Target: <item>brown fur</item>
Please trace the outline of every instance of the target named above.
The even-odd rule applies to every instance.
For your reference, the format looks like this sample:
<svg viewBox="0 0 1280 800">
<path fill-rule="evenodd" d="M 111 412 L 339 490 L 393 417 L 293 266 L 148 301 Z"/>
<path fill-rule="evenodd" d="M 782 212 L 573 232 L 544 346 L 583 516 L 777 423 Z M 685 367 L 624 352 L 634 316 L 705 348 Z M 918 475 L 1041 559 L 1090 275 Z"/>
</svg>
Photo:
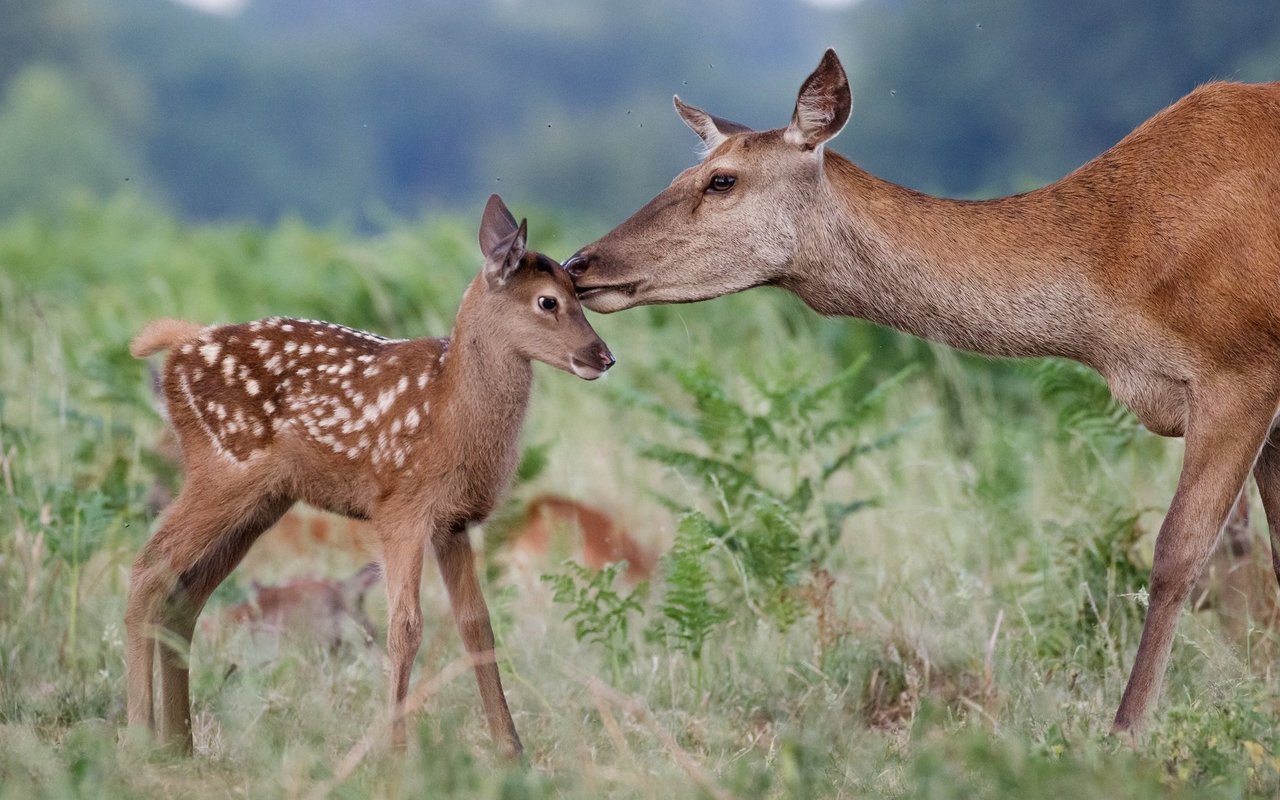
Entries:
<svg viewBox="0 0 1280 800">
<path fill-rule="evenodd" d="M 626 560 L 625 578 L 633 583 L 643 580 L 651 574 L 655 558 L 639 546 L 621 525 L 604 511 L 566 497 L 554 495 L 541 495 L 528 502 L 522 522 L 511 539 L 510 555 L 519 560 L 544 559 L 555 549 L 556 540 L 567 533 L 573 537 L 571 548 L 586 567 L 599 571 L 608 564 Z"/>
<path fill-rule="evenodd" d="M 463 295 L 452 338 L 394 341 L 326 323 L 278 318 L 211 329 L 165 321 L 148 327 L 134 344 L 139 354 L 168 346 L 164 383 L 169 418 L 181 444 L 186 482 L 134 564 L 127 609 L 128 720 L 133 727 L 153 724 L 152 665 L 158 627 L 168 631 L 160 650 L 161 733 L 180 747 L 191 750 L 187 658 L 194 623 L 210 594 L 240 561 L 251 544 L 296 501 L 373 523 L 382 545 L 389 610 L 387 648 L 391 663 L 394 744 L 404 746 L 402 709 L 422 631 L 419 589 L 424 549 L 430 544 L 448 589 L 455 621 L 472 658 L 488 723 L 495 740 L 510 754 L 521 750 L 493 656 L 494 640 L 466 529 L 489 515 L 513 474 L 535 359 L 593 380 L 610 367 L 614 359 L 584 317 L 570 281 L 558 264 L 525 248 L 525 232 L 495 195 L 487 205 L 479 234 L 486 267 Z"/>
<path fill-rule="evenodd" d="M 1113 728 L 1126 733 L 1138 732 L 1159 693 L 1179 613 L 1249 472 L 1257 478 L 1270 527 L 1276 576 L 1280 579 L 1280 442 L 1268 443 L 1280 401 L 1280 84 L 1211 83 L 1148 120 L 1115 146 L 1056 183 L 1025 194 L 977 202 L 931 197 L 878 179 L 823 146 L 847 120 L 852 102 L 843 69 L 830 50 L 800 92 L 789 127 L 759 133 L 726 124 L 680 101 L 676 108 L 711 150 L 705 161 L 681 174 L 648 205 L 565 263 L 587 307 L 607 312 L 647 303 L 697 301 L 764 284 L 785 287 L 822 314 L 859 316 L 920 336 L 994 356 L 1064 356 L 1092 366 L 1107 379 L 1114 395 L 1156 434 L 1187 437 L 1182 475 L 1156 545 L 1147 622 Z"/>
</svg>

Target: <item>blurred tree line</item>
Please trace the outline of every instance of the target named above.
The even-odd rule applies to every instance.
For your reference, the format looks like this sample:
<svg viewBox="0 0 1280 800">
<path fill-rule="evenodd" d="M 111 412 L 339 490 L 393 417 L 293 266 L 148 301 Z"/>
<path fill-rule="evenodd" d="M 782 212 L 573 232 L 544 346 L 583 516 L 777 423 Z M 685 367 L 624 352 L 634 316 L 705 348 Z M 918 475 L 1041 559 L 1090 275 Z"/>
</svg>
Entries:
<svg viewBox="0 0 1280 800">
<path fill-rule="evenodd" d="M 1059 177 L 1111 144 L 1152 113 L 1209 79 L 1280 80 L 1280 15 L 1271 4 L 1182 0 L 1048 2 L 868 0 L 837 8 L 768 0 L 653 0 L 630 4 L 543 0 L 408 2 L 397 0 L 252 0 L 238 15 L 209 15 L 168 0 L 0 0 L 0 216 L 55 207 L 74 191 L 103 196 L 129 188 L 196 219 L 246 218 L 269 221 L 287 213 L 372 227 L 433 205 L 470 206 L 497 190 L 513 202 L 582 213 L 605 224 L 625 216 L 694 160 L 695 141 L 670 110 L 670 94 L 748 124 L 770 128 L 786 123 L 796 88 L 827 46 L 835 46 L 849 70 L 855 93 L 854 116 L 835 147 L 877 174 L 928 191 L 962 197 L 1018 191 Z"/>
</svg>

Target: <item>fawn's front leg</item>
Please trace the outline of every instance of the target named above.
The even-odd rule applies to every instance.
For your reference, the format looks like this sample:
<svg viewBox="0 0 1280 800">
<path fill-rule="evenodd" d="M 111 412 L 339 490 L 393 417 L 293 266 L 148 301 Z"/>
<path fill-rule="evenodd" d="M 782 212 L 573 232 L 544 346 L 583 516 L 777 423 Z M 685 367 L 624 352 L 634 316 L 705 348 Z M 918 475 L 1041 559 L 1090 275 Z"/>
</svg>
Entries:
<svg viewBox="0 0 1280 800">
<path fill-rule="evenodd" d="M 406 747 L 405 704 L 414 661 L 422 641 L 423 623 L 420 602 L 420 585 L 425 543 L 422 535 L 407 528 L 398 528 L 385 531 L 379 526 L 384 554 L 384 571 L 388 601 L 388 615 L 387 648 L 390 661 L 390 700 L 392 712 L 392 746 L 400 751 Z"/>
<path fill-rule="evenodd" d="M 464 524 L 450 529 L 438 531 L 432 538 L 436 559 L 447 588 L 453 613 L 464 645 L 472 659 L 486 717 L 495 742 L 509 756 L 518 757 L 523 750 L 506 702 L 496 661 L 495 641 L 487 608 L 476 573 L 473 552 Z"/>
</svg>

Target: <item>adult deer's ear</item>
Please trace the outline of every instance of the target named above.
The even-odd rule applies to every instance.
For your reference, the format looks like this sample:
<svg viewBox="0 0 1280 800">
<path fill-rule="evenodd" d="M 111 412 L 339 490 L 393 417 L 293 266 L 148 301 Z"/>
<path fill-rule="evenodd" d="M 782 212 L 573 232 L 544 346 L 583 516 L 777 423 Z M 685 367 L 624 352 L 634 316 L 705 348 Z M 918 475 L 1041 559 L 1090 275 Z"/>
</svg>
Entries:
<svg viewBox="0 0 1280 800">
<path fill-rule="evenodd" d="M 849 118 L 852 104 L 851 94 L 846 74 L 834 50 L 828 48 L 817 68 L 806 80 L 799 91 L 791 122 L 784 134 L 785 141 L 807 150 L 816 151 L 826 142 L 838 134 Z"/>
<path fill-rule="evenodd" d="M 732 134 L 751 131 L 751 129 L 741 124 L 720 118 L 685 103 L 677 95 L 673 97 L 675 109 L 685 123 L 702 139 L 706 152 L 712 151 Z"/>
<path fill-rule="evenodd" d="M 491 288 L 498 288 L 505 284 L 518 267 L 527 251 L 527 220 L 523 220 L 517 225 L 515 219 L 499 196 L 495 194 L 490 197 L 483 214 L 479 234 L 479 242 L 485 257 L 484 275 Z"/>
</svg>

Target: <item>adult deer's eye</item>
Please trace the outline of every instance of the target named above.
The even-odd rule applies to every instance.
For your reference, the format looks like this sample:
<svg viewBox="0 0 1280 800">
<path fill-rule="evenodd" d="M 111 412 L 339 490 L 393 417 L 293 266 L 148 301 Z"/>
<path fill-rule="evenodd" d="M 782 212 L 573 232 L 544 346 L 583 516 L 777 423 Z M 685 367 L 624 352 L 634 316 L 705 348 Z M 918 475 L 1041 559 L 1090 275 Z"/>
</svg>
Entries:
<svg viewBox="0 0 1280 800">
<path fill-rule="evenodd" d="M 734 176 L 719 174 L 714 174 L 707 188 L 711 191 L 719 193 L 727 192 L 734 186 L 736 179 Z"/>
<path fill-rule="evenodd" d="M 558 306 L 558 302 L 555 297 L 547 296 L 542 296 L 538 298 L 538 306 L 543 310 L 549 312 L 555 311 Z"/>
</svg>

